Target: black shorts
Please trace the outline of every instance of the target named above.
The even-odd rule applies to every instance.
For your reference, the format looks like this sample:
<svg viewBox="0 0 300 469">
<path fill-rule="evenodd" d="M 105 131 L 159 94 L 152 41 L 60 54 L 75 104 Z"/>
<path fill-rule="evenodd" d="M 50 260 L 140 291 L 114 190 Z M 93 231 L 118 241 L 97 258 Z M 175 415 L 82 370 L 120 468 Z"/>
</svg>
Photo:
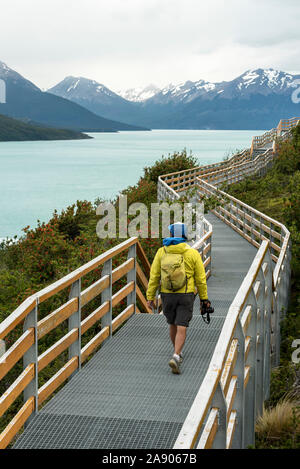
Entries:
<svg viewBox="0 0 300 469">
<path fill-rule="evenodd" d="M 189 323 L 192 318 L 194 301 L 195 297 L 194 293 L 161 293 L 163 312 L 167 320 L 168 324 L 174 325 L 178 325 L 188 327 Z"/>
</svg>

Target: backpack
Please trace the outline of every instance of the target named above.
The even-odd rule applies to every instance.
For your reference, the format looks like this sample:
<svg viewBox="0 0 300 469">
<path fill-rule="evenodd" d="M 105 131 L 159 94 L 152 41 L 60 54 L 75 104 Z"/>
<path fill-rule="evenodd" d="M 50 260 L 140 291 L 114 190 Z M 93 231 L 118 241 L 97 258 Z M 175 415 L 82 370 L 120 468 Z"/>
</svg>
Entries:
<svg viewBox="0 0 300 469">
<path fill-rule="evenodd" d="M 170 291 L 175 292 L 181 289 L 185 284 L 187 288 L 187 278 L 185 270 L 184 261 L 184 256 L 181 254 L 172 253 L 168 253 L 165 247 L 164 248 L 165 253 L 164 253 L 161 259 L 161 287 Z"/>
</svg>

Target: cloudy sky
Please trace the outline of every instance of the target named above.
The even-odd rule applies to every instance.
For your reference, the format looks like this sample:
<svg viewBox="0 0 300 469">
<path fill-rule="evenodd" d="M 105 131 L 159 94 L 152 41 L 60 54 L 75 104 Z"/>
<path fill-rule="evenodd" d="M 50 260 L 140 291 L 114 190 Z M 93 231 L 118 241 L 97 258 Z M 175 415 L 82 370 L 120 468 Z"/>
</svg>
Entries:
<svg viewBox="0 0 300 469">
<path fill-rule="evenodd" d="M 43 89 L 51 87 L 68 75 L 81 76 L 94 79 L 114 90 L 143 86 L 153 83 L 161 87 L 171 82 L 176 83 L 188 80 L 196 81 L 201 78 L 212 81 L 229 80 L 252 68 L 273 68 L 300 74 L 300 30 L 299 26 L 300 10 L 299 0 L 130 0 L 11 0 L 7 3 L 2 0 L 0 4 L 0 59 L 14 69 Z"/>
</svg>

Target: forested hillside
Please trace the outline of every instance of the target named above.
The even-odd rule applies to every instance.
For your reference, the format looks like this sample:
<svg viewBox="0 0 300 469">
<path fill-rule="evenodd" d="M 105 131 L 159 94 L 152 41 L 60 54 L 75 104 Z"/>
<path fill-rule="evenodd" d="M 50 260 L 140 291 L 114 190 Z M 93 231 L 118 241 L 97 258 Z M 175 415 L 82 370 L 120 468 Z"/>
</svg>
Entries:
<svg viewBox="0 0 300 469">
<path fill-rule="evenodd" d="M 59 140 L 82 139 L 93 138 L 80 132 L 69 130 L 50 128 L 30 124 L 1 115 L 0 116 L 0 141 L 23 141 L 46 140 Z"/>
</svg>

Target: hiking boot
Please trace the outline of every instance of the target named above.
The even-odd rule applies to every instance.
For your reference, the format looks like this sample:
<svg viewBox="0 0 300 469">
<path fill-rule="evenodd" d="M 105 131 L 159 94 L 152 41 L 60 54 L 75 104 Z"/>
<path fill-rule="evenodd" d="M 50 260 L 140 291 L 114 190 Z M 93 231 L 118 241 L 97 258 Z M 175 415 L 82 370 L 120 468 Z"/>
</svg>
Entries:
<svg viewBox="0 0 300 469">
<path fill-rule="evenodd" d="M 176 374 L 180 374 L 180 360 L 173 356 L 170 360 L 169 363 L 170 368 L 171 366 L 172 372 L 172 373 Z"/>
</svg>

